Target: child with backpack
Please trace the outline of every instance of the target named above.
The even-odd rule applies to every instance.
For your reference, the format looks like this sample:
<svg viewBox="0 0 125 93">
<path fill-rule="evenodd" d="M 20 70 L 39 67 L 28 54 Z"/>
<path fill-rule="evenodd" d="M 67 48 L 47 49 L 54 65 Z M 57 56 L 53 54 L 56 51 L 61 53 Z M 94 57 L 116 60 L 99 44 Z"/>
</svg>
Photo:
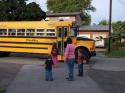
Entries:
<svg viewBox="0 0 125 93">
<path fill-rule="evenodd" d="M 84 65 L 83 61 L 86 60 L 86 57 L 82 50 L 83 49 L 78 49 L 77 64 L 78 62 L 78 76 L 82 77 L 84 74 L 83 67 L 83 63 Z"/>
</svg>

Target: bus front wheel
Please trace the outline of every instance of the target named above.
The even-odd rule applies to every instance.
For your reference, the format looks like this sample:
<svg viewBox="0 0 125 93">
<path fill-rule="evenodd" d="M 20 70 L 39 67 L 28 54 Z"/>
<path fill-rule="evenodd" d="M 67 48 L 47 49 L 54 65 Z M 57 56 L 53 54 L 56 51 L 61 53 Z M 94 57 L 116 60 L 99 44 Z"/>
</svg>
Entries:
<svg viewBox="0 0 125 93">
<path fill-rule="evenodd" d="M 82 49 L 82 53 L 86 56 L 86 64 L 90 63 L 89 62 L 90 56 L 88 51 L 84 49 Z M 76 61 L 77 60 L 78 52 L 78 48 L 76 52 L 75 50 Z"/>
<path fill-rule="evenodd" d="M 90 57 L 88 51 L 83 49 L 82 53 L 83 51 L 83 53 L 86 57 L 86 64 L 90 63 L 89 62 Z"/>
</svg>

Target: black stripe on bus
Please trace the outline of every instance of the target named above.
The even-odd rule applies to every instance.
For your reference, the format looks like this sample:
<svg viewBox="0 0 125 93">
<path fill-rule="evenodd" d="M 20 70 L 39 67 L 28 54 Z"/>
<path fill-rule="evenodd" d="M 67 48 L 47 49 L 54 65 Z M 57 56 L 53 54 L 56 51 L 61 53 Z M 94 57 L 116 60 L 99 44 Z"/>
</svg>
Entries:
<svg viewBox="0 0 125 93">
<path fill-rule="evenodd" d="M 18 52 L 12 51 L 14 52 L 10 51 L 0 51 L 0 52 L 4 52 L 15 53 L 22 53 L 35 54 L 39 54 L 44 55 L 48 55 L 48 53 L 35 53 L 23 52 Z"/>
<path fill-rule="evenodd" d="M 29 49 L 27 48 L 32 49 L 47 49 L 49 48 L 41 47 L 22 47 L 10 46 L 0 46 L 0 47 L 11 48 L 24 48 Z"/>
<path fill-rule="evenodd" d="M 43 44 L 48 45 L 52 45 L 52 43 L 46 43 L 34 42 L 12 42 L 0 41 L 0 43 L 9 43 L 13 44 L 11 43 L 16 44 Z"/>
<path fill-rule="evenodd" d="M 53 36 L 55 37 L 46 37 L 34 36 L 0 36 L 0 38 L 41 38 L 52 39 L 56 39 L 58 37 Z"/>
</svg>

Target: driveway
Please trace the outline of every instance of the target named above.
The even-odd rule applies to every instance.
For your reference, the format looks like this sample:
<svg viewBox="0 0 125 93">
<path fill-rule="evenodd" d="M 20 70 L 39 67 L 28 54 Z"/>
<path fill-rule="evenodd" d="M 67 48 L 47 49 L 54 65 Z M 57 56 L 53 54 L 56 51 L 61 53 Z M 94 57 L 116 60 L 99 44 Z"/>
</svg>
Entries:
<svg viewBox="0 0 125 93">
<path fill-rule="evenodd" d="M 68 93 L 72 92 L 73 93 L 77 93 L 77 92 L 81 93 L 85 92 L 86 93 L 125 93 L 125 88 L 124 90 L 125 84 L 125 59 L 109 58 L 103 55 L 105 54 L 102 53 L 97 53 L 97 56 L 92 58 L 91 57 L 90 64 L 85 64 L 84 66 L 85 76 L 82 78 L 78 77 L 77 74 L 77 65 L 75 65 L 75 81 L 71 82 L 65 80 L 66 70 L 67 72 L 66 64 L 62 63 L 61 62 L 57 68 L 54 68 L 54 76 L 55 80 L 52 82 L 48 82 L 44 81 L 44 67 L 41 66 L 41 64 L 44 64 L 44 57 L 41 57 L 37 55 L 17 54 L 13 54 L 9 57 L 6 57 L 0 58 L 0 88 L 7 90 L 6 93 L 35 93 L 33 92 L 40 93 L 42 92 L 47 93 L 55 93 L 59 92 L 62 93 Z"/>
</svg>

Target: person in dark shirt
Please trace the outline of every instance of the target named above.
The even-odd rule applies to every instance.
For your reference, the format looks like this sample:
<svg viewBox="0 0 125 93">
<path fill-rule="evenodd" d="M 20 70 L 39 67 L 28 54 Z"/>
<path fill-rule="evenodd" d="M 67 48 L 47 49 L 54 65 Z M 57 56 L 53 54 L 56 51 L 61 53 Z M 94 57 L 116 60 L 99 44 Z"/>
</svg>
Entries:
<svg viewBox="0 0 125 93">
<path fill-rule="evenodd" d="M 49 55 L 47 60 L 45 62 L 45 80 L 48 81 L 53 81 L 52 68 L 53 62 L 51 56 L 52 55 Z"/>
<path fill-rule="evenodd" d="M 84 75 L 83 66 L 85 60 L 86 62 L 86 56 L 84 52 L 83 53 L 83 49 L 78 49 L 78 54 L 77 58 L 78 66 L 78 76 L 83 77 Z"/>
</svg>

